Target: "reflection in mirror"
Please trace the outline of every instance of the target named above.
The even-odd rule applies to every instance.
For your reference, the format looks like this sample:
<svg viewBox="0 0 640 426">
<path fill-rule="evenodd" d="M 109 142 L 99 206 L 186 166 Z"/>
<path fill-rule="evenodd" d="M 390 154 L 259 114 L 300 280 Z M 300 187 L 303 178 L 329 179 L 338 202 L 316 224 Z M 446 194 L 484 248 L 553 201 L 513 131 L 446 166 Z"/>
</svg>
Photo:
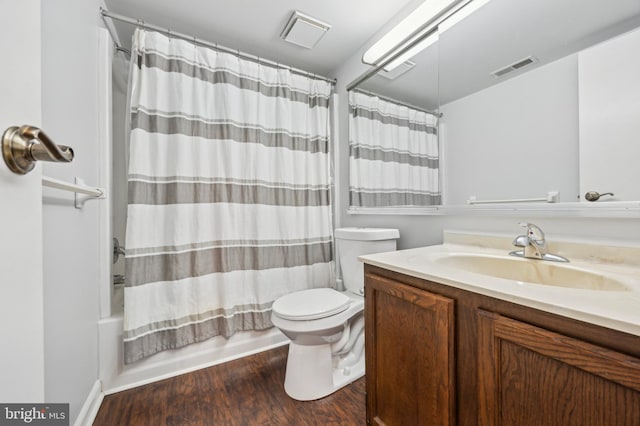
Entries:
<svg viewBox="0 0 640 426">
<path fill-rule="evenodd" d="M 419 41 L 421 52 L 403 62 L 391 63 L 349 92 L 350 196 L 350 206 L 352 210 L 361 208 L 418 207 L 441 205 L 438 129 L 438 71 L 437 32 L 431 31 Z"/>
<path fill-rule="evenodd" d="M 427 43 L 421 51 L 411 58 L 404 61 L 394 68 L 384 67 L 374 75 L 358 85 L 358 89 L 374 93 L 414 107 L 420 109 L 432 112 L 436 112 L 439 106 L 438 60 L 439 56 L 438 41 L 438 32 L 433 32 L 426 37 Z"/>
<path fill-rule="evenodd" d="M 629 159 L 640 159 L 640 144 L 635 142 L 640 131 L 640 102 L 640 32 L 633 30 L 640 25 L 640 2 L 633 0 L 606 2 L 599 0 L 519 0 L 516 8 L 512 0 L 473 0 L 477 10 L 461 19 L 460 11 L 439 24 L 439 40 L 421 54 L 437 54 L 429 60 L 432 66 L 412 75 L 422 62 L 417 55 L 412 60 L 417 65 L 394 80 L 384 79 L 382 71 L 357 86 L 362 89 L 422 108 L 441 112 L 440 135 L 444 204 L 465 204 L 473 195 L 479 200 L 544 199 L 552 192 L 558 192 L 557 201 L 586 201 L 585 193 L 591 191 L 615 194 L 599 198 L 597 202 L 640 200 L 640 168 L 632 166 Z M 435 82 L 437 87 L 424 87 Z"/>
<path fill-rule="evenodd" d="M 437 134 L 437 115 L 372 93 L 356 89 L 349 92 L 350 196 L 350 208 L 422 207 L 440 204 L 438 139 Z"/>
<path fill-rule="evenodd" d="M 605 114 L 627 117 L 627 129 L 616 134 L 617 141 L 628 148 L 637 149 L 638 143 L 621 142 L 625 135 L 630 136 L 638 132 L 628 128 L 633 125 L 623 108 L 614 107 L 614 102 L 587 94 L 616 82 L 622 74 L 635 67 L 635 88 L 639 81 L 639 45 L 619 53 L 630 60 L 635 55 L 635 65 L 626 62 L 625 69 L 600 72 L 599 81 L 582 84 L 584 77 L 604 65 L 603 58 L 595 60 L 600 65 L 585 66 L 583 55 L 590 55 L 588 47 L 634 28 L 639 23 L 640 3 L 634 0 L 613 2 L 587 1 L 521 0 L 515 8 L 511 0 L 491 0 L 463 21 L 445 31 L 440 30 L 440 95 L 446 162 L 443 166 L 447 178 L 446 203 L 463 204 L 473 196 L 479 199 L 536 199 L 554 191 L 559 191 L 558 202 L 583 200 L 586 191 L 613 192 L 616 196 L 601 198 L 599 202 L 640 199 L 640 193 L 624 195 L 619 185 L 608 184 L 605 175 L 613 176 L 625 169 L 619 161 L 607 163 L 600 160 L 588 168 L 580 167 L 591 160 L 578 156 L 586 153 L 584 142 L 590 136 L 582 132 L 585 122 L 594 127 L 606 126 Z M 588 118 L 583 116 L 584 102 L 601 112 Z M 593 172 L 604 172 L 586 188 L 582 184 Z M 600 136 L 598 144 L 601 148 L 612 142 Z M 622 157 L 632 154 L 626 150 Z"/>
<path fill-rule="evenodd" d="M 635 30 L 607 42 L 583 51 L 579 54 L 579 122 L 580 145 L 579 154 L 581 200 L 604 202 L 612 200 L 640 200 L 640 168 L 637 163 L 640 158 L 640 144 L 637 139 L 640 134 L 640 53 L 640 30 Z M 586 196 L 592 192 L 599 193 L 599 196 Z M 603 197 L 604 193 L 613 193 Z"/>
</svg>

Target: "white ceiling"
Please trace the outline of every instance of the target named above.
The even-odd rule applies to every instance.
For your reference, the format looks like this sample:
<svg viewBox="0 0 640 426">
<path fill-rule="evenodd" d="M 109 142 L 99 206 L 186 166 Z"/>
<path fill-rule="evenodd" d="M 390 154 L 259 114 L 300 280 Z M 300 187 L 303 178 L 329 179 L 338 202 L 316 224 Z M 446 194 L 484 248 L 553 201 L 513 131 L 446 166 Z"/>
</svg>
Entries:
<svg viewBox="0 0 640 426">
<path fill-rule="evenodd" d="M 108 10 L 113 12 L 225 46 L 278 62 L 330 77 L 335 77 L 331 74 L 357 52 L 383 25 L 406 7 L 412 8 L 420 3 L 416 0 L 373 1 L 369 0 L 226 0 L 105 0 Z M 294 9 L 333 25 L 315 48 L 309 50 L 283 41 L 279 36 Z M 131 43 L 131 36 L 134 29 L 132 25 L 113 22 L 123 45 L 129 49 Z"/>
</svg>

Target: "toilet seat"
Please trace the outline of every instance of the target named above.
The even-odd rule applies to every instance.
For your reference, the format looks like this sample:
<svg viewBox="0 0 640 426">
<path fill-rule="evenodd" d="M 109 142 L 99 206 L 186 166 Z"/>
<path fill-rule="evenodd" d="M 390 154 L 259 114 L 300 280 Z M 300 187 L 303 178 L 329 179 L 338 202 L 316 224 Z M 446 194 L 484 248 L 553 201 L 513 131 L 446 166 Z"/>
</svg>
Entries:
<svg viewBox="0 0 640 426">
<path fill-rule="evenodd" d="M 344 323 L 363 311 L 364 307 L 364 297 L 353 294 L 344 293 L 350 300 L 349 305 L 346 309 L 339 313 L 315 320 L 288 320 L 280 317 L 272 311 L 271 322 L 277 327 L 282 330 L 287 330 L 298 333 L 307 333 L 314 334 L 320 331 L 325 331 L 333 329 L 341 330 L 344 325 Z"/>
<path fill-rule="evenodd" d="M 320 319 L 332 316 L 345 311 L 350 305 L 351 299 L 344 294 L 329 288 L 316 288 L 295 292 L 281 297 L 274 302 L 272 308 L 272 312 L 279 317 L 286 320 L 295 321 L 304 321 Z"/>
</svg>

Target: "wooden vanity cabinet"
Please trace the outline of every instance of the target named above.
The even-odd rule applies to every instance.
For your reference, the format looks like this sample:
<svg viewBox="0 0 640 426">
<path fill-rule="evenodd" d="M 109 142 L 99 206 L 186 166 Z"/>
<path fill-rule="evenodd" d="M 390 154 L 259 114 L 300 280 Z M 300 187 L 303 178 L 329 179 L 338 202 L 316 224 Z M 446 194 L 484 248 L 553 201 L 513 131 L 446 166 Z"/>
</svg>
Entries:
<svg viewBox="0 0 640 426">
<path fill-rule="evenodd" d="M 425 419 L 433 419 L 433 425 L 455 425 L 453 338 L 454 301 L 450 299 L 394 281 L 374 275 L 368 277 L 365 289 L 365 333 L 367 385 L 367 404 L 369 423 L 381 425 L 422 425 Z"/>
<path fill-rule="evenodd" d="M 366 367 L 367 423 L 379 425 L 487 425 L 592 426 L 640 426 L 640 337 L 582 322 L 444 285 L 412 277 L 365 264 Z"/>
<path fill-rule="evenodd" d="M 480 311 L 478 327 L 478 371 L 478 394 L 479 400 L 478 423 L 482 425 L 563 425 L 589 426 L 640 425 L 640 359 L 572 338 L 492 313 Z"/>
</svg>

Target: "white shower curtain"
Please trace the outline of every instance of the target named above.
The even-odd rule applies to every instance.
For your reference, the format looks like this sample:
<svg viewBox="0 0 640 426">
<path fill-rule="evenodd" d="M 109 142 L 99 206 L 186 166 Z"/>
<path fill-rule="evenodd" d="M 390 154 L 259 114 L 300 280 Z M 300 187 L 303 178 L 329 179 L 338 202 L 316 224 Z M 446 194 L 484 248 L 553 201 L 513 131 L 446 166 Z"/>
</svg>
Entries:
<svg viewBox="0 0 640 426">
<path fill-rule="evenodd" d="M 437 205 L 441 203 L 441 194 L 439 186 L 439 155 L 437 129 L 437 116 L 399 103 L 391 102 L 374 95 L 354 90 L 349 93 L 349 123 L 350 207 L 397 207 Z"/>
<path fill-rule="evenodd" d="M 333 279 L 328 126 L 330 83 L 261 64 L 147 31 L 137 30 L 134 36 L 134 62 L 130 87 L 131 117 L 126 273 L 124 336 L 126 364 L 163 350 L 179 347 L 220 335 L 227 337 L 240 330 L 259 330 L 271 327 L 270 315 L 272 302 L 283 294 L 308 288 L 328 286 Z"/>
</svg>

